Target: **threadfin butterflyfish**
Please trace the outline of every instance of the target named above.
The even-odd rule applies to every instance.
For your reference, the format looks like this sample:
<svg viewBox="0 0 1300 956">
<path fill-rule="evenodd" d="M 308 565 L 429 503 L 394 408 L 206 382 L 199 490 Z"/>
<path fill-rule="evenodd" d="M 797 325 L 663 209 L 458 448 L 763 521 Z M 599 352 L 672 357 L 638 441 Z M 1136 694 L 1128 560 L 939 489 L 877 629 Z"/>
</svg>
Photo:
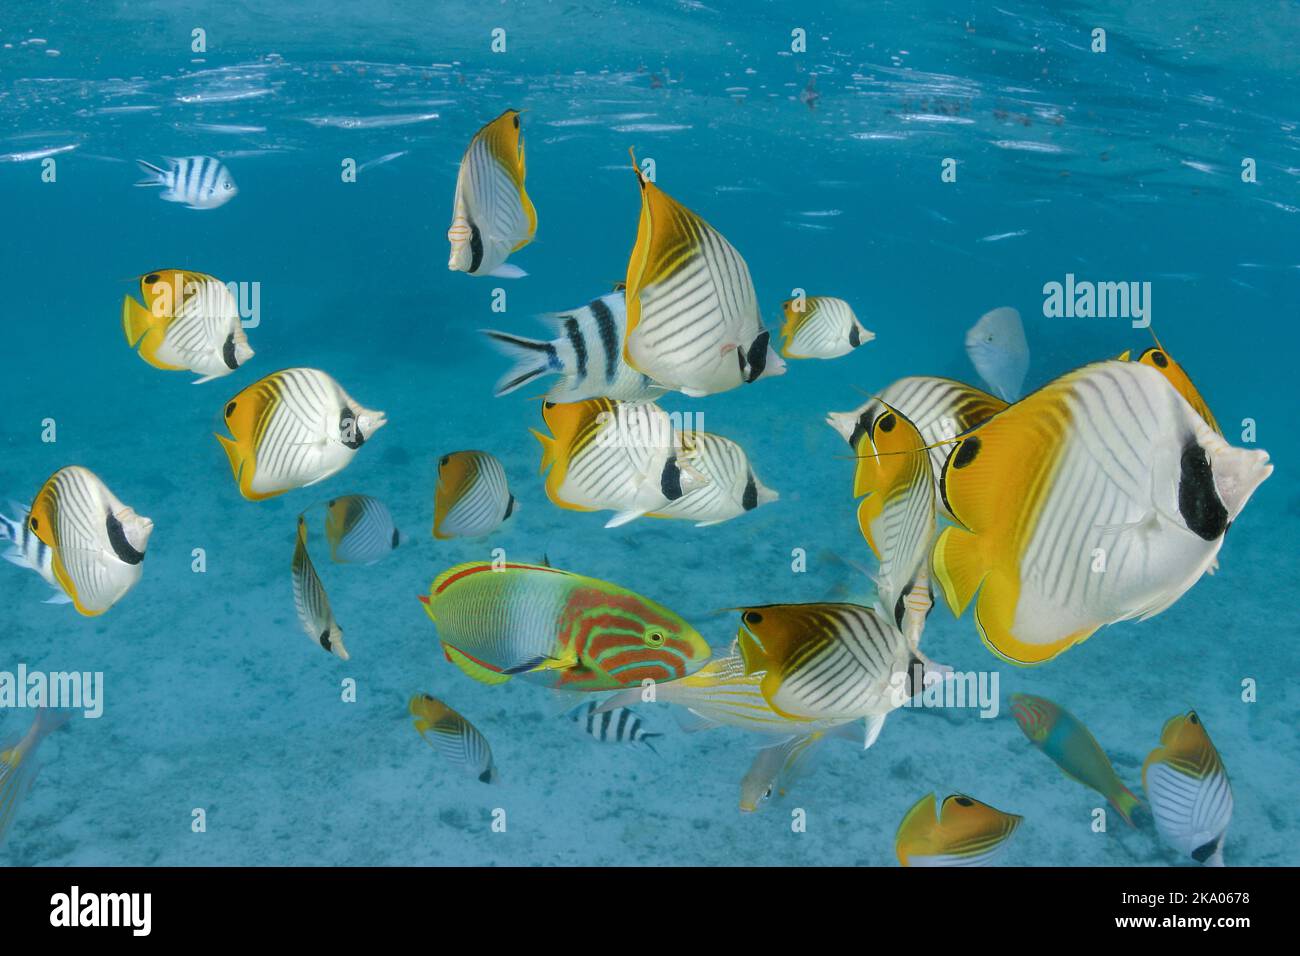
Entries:
<svg viewBox="0 0 1300 956">
<path fill-rule="evenodd" d="M 307 547 L 308 535 L 307 523 L 301 514 L 298 518 L 295 546 L 292 561 L 292 585 L 296 613 L 300 624 L 311 640 L 325 650 L 345 661 L 349 659 L 349 654 L 343 642 L 343 632 L 336 620 L 326 592 L 313 564 Z"/>
<path fill-rule="evenodd" d="M 724 437 L 706 432 L 694 431 L 684 435 L 682 440 L 691 469 L 706 479 L 650 514 L 654 517 L 693 520 L 699 528 L 724 522 L 779 499 L 779 494 L 762 483 L 755 474 L 747 454 L 740 445 Z"/>
<path fill-rule="evenodd" d="M 481 275 L 515 278 L 525 274 L 518 267 L 505 265 L 507 257 L 533 240 L 537 227 L 537 212 L 525 188 L 526 173 L 523 144 L 520 137 L 520 111 L 508 109 L 475 134 L 465 152 L 458 171 L 452 222 L 447 234 L 450 245 L 449 270 Z"/>
<path fill-rule="evenodd" d="M 1029 362 L 1029 352 L 1020 313 L 1013 308 L 1001 307 L 984 314 L 966 334 L 965 347 L 973 366 L 992 391 L 1005 401 L 1014 401 L 1020 397 Z"/>
<path fill-rule="evenodd" d="M 513 514 L 517 505 L 514 495 L 510 492 L 504 468 L 499 460 L 490 453 L 470 450 L 450 453 L 439 458 L 434 511 L 433 536 L 439 539 L 462 537 L 480 537 L 491 533 Z"/>
<path fill-rule="evenodd" d="M 1272 469 L 1266 452 L 1230 447 L 1155 368 L 1132 362 L 1105 361 L 1066 374 L 956 440 L 940 477 L 940 496 L 960 526 L 943 530 L 933 550 L 933 574 L 955 616 L 975 600 L 975 623 L 984 642 L 999 657 L 1022 666 L 1048 661 L 1109 623 L 1157 615 L 1184 594 L 1214 562 L 1227 528 Z"/>
<path fill-rule="evenodd" d="M 873 743 L 887 715 L 920 693 L 924 687 L 950 669 L 932 662 L 914 647 L 887 615 L 863 606 L 843 602 L 755 606 L 741 609 L 741 623 L 736 642 L 747 673 L 765 672 L 759 688 L 773 710 L 781 715 L 808 718 L 869 718 L 866 747 Z"/>
<path fill-rule="evenodd" d="M 385 557 L 398 547 L 401 537 L 388 508 L 382 501 L 368 495 L 352 494 L 329 500 L 326 505 L 326 537 L 330 547 L 331 560 L 337 563 L 374 564 Z"/>
<path fill-rule="evenodd" d="M 1159 746 L 1150 753 L 1143 765 L 1142 781 L 1156 826 L 1164 840 L 1181 853 L 1207 866 L 1223 866 L 1223 840 L 1233 812 L 1233 794 L 1223 762 L 1195 710 L 1170 718 L 1163 727 Z"/>
<path fill-rule="evenodd" d="M 222 416 L 233 438 L 216 435 L 227 455 L 235 479 L 244 498 L 262 500 L 325 480 L 348 465 L 358 449 L 388 422 L 383 412 L 368 410 L 352 399 L 330 375 L 315 368 L 289 368 L 271 374 L 244 389 L 225 404 Z"/>
<path fill-rule="evenodd" d="M 1051 759 L 1069 777 L 1103 795 L 1130 826 L 1134 825 L 1131 813 L 1141 805 L 1139 800 L 1120 780 L 1107 756 L 1092 734 L 1075 716 L 1051 700 L 1029 694 L 1017 693 L 1010 697 L 1012 713 L 1018 725 L 1027 738 Z"/>
<path fill-rule="evenodd" d="M 781 331 L 783 339 L 781 354 L 788 359 L 831 359 L 843 356 L 875 338 L 875 334 L 862 326 L 850 305 L 844 299 L 822 296 L 789 299 L 783 303 L 785 322 Z"/>
<path fill-rule="evenodd" d="M 27 568 L 38 573 L 54 592 L 44 603 L 49 604 L 71 603 L 71 599 L 63 590 L 53 572 L 53 550 L 42 542 L 30 528 L 28 507 L 18 502 L 10 502 L 13 517 L 0 514 L 0 543 L 8 542 L 9 546 L 0 557 L 17 566 Z"/>
<path fill-rule="evenodd" d="M 641 211 L 636 241 L 629 260 L 626 277 L 627 330 L 624 354 L 628 364 L 665 386 L 695 397 L 728 390 L 784 372 L 785 364 L 770 344 L 770 333 L 764 328 L 748 266 L 737 250 L 702 218 L 664 193 L 634 164 L 641 192 Z"/>
<path fill-rule="evenodd" d="M 493 345 L 516 363 L 496 383 L 494 394 L 499 397 L 547 375 L 558 375 L 544 396 L 551 402 L 574 402 L 600 397 L 633 402 L 652 400 L 667 391 L 648 376 L 628 365 L 623 355 L 626 329 L 625 293 L 619 291 L 600 297 L 579 308 L 541 316 L 555 334 L 551 340 L 538 340 L 496 330 L 482 330 Z"/>
<path fill-rule="evenodd" d="M 499 778 L 490 746 L 485 736 L 468 720 L 441 700 L 427 694 L 419 694 L 412 697 L 408 705 L 408 711 L 415 718 L 413 722 L 418 733 L 453 766 L 483 783 L 494 783 Z"/>
<path fill-rule="evenodd" d="M 543 403 L 543 417 L 551 435 L 532 430 L 542 447 L 541 470 L 547 473 L 545 487 L 548 498 L 559 507 L 579 511 L 615 511 L 605 527 L 615 527 L 662 508 L 709 480 L 688 462 L 687 450 L 669 415 L 654 403 L 630 404 L 600 398 L 577 403 Z"/>
<path fill-rule="evenodd" d="M 618 585 L 546 566 L 511 563 L 473 562 L 452 567 L 435 578 L 428 595 L 420 597 L 426 612 L 437 627 L 439 639 L 447 659 L 475 680 L 498 685 L 518 676 L 532 682 L 568 690 L 592 691 L 615 690 L 647 680 L 666 681 L 683 676 L 709 656 L 709 646 L 692 626 L 664 606 Z"/>
<path fill-rule="evenodd" d="M 905 815 L 897 832 L 895 845 L 898 861 L 905 867 L 989 866 L 1003 852 L 1022 821 L 1022 816 L 1006 813 L 963 794 L 948 795 L 937 808 L 935 795 L 932 791 L 915 804 Z"/>
<path fill-rule="evenodd" d="M 124 296 L 122 314 L 123 327 L 127 341 L 147 364 L 166 370 L 189 370 L 201 376 L 192 384 L 200 384 L 229 374 L 247 362 L 254 354 L 243 328 L 239 306 L 227 285 L 209 275 L 184 270 L 157 270 L 138 278 L 143 305 L 130 295 Z"/>
<path fill-rule="evenodd" d="M 50 550 L 51 569 L 55 580 L 82 615 L 93 616 L 103 613 L 124 597 L 141 579 L 146 549 L 153 530 L 153 522 L 122 503 L 94 473 L 80 466 L 68 466 L 52 475 L 35 497 L 26 520 L 30 531 Z"/>
<path fill-rule="evenodd" d="M 1161 346 L 1146 348 L 1135 361 L 1154 368 L 1167 378 L 1174 387 L 1212 429 L 1222 435 L 1222 431 L 1205 401 L 1183 368 Z M 1122 361 L 1130 359 L 1131 353 L 1126 351 L 1118 358 Z"/>
</svg>

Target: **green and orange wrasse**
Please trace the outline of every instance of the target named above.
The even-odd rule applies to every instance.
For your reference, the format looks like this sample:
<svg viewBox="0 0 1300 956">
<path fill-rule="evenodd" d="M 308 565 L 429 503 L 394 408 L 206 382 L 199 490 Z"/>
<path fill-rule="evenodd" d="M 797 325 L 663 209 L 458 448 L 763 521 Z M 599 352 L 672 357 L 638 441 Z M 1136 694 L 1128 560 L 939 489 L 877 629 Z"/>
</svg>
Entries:
<svg viewBox="0 0 1300 956">
<path fill-rule="evenodd" d="M 579 691 L 618 690 L 645 680 L 668 681 L 684 676 L 709 656 L 710 647 L 693 627 L 669 609 L 618 585 L 546 566 L 512 563 L 472 562 L 456 566 L 439 575 L 421 601 L 436 626 L 446 658 L 475 680 L 496 685 L 517 676 L 546 686 Z"/>
<path fill-rule="evenodd" d="M 1013 694 L 1010 699 L 1013 715 L 1026 737 L 1055 762 L 1066 775 L 1103 795 L 1128 824 L 1133 825 L 1132 811 L 1141 805 L 1140 800 L 1124 785 L 1115 772 L 1110 761 L 1094 737 L 1074 715 L 1048 699 L 1026 694 Z"/>
</svg>

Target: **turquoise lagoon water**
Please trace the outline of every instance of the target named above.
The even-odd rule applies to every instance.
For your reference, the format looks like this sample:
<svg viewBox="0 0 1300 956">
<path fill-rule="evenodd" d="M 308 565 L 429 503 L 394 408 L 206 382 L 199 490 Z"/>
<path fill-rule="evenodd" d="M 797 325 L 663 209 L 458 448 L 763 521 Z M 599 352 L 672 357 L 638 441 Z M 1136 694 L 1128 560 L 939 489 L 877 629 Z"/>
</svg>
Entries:
<svg viewBox="0 0 1300 956">
<path fill-rule="evenodd" d="M 156 525 L 140 586 L 103 617 L 42 604 L 49 590 L 33 573 L 0 566 L 5 612 L 0 668 L 103 672 L 104 716 L 72 722 L 39 751 L 43 767 L 0 852 L 6 864 L 893 864 L 897 822 L 922 794 L 964 792 L 1026 819 L 1002 861 L 1012 864 L 1181 865 L 1150 826 L 1091 831 L 1096 795 L 1068 779 L 1022 737 L 1005 702 L 1017 690 L 1052 697 L 1087 723 L 1132 789 L 1167 717 L 1196 707 L 1231 774 L 1237 805 L 1224 849 L 1228 864 L 1297 864 L 1296 551 L 1300 501 L 1294 486 L 1300 148 L 1293 80 L 1300 66 L 1300 13 L 1294 3 L 632 3 L 285 2 L 231 6 L 178 2 L 8 3 L 0 13 L 0 279 L 10 306 L 0 396 L 0 496 L 28 501 L 57 467 L 85 464 Z M 417 598 L 438 571 L 494 550 L 609 579 L 665 602 L 725 650 L 741 603 L 871 599 L 870 554 L 857 531 L 847 448 L 823 420 L 904 374 L 941 374 L 977 382 L 962 337 L 983 311 L 1010 304 L 1025 317 L 1031 389 L 1074 367 L 1151 341 L 1125 319 L 1044 317 L 1043 285 L 1066 278 L 1150 282 L 1153 328 L 1192 376 L 1235 444 L 1248 418 L 1277 467 L 1228 534 L 1217 571 L 1153 621 L 1115 625 L 1041 669 L 1004 666 L 982 646 L 971 622 L 936 607 L 924 637 L 928 655 L 961 670 L 998 672 L 1002 713 L 899 711 L 870 750 L 835 740 L 785 799 L 741 815 L 737 786 L 762 739 L 735 730 L 682 733 L 669 707 L 642 708 L 660 751 L 601 745 L 573 732 L 552 692 L 517 681 L 497 688 L 475 684 L 445 662 Z M 655 160 L 659 185 L 715 224 L 746 256 L 770 327 L 793 288 L 846 298 L 877 339 L 841 360 L 794 362 L 785 376 L 696 401 L 672 394 L 664 404 L 741 443 L 780 501 L 715 528 L 647 519 L 606 531 L 603 516 L 563 511 L 547 502 L 537 471 L 540 410 L 530 391 L 492 398 L 505 362 L 481 341 L 485 326 L 540 335 L 539 313 L 581 305 L 623 277 L 639 211 L 627 150 Z M 293 364 L 322 368 L 391 421 L 339 476 L 259 505 L 240 498 L 213 433 L 225 400 L 263 374 Z M 133 275 L 179 265 L 260 288 L 259 326 L 248 331 L 257 357 L 229 377 L 201 386 L 146 366 L 124 343 L 118 315 Z M 508 107 L 523 109 L 529 189 L 541 217 L 536 240 L 511 258 L 530 275 L 517 281 L 470 277 L 445 268 L 456 166 L 473 131 Z M 348 491 L 385 500 L 408 540 L 382 564 L 352 568 L 316 558 L 353 655 L 346 664 L 312 646 L 295 621 L 288 570 L 298 511 Z M 487 540 L 434 541 L 429 532 L 438 456 L 479 447 L 501 458 L 521 507 Z M 412 731 L 405 701 L 421 690 L 447 699 L 490 737 L 503 781 L 490 788 L 457 774 Z M 193 212 L 135 187 L 137 158 L 220 156 L 240 187 L 222 209 Z M 0 736 L 20 736 L 31 712 L 0 712 Z M 340 169 L 398 154 L 344 183 Z M 1106 29 L 1107 51 L 1092 53 L 1093 29 Z M 206 573 L 191 571 L 193 548 L 205 549 Z M 791 572 L 793 549 L 807 553 L 807 572 Z M 806 31 L 806 52 L 791 52 L 793 29 Z M 356 702 L 341 701 L 343 679 L 356 680 Z M 957 182 L 942 181 L 943 160 L 956 159 Z"/>
</svg>

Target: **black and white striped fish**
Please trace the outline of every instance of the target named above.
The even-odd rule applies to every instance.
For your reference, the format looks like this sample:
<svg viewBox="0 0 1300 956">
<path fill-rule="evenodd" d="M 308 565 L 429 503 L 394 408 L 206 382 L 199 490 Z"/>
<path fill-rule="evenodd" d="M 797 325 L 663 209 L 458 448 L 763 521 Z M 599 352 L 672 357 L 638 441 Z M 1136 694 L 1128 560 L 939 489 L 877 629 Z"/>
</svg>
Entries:
<svg viewBox="0 0 1300 956">
<path fill-rule="evenodd" d="M 400 535 L 386 506 L 379 500 L 367 495 L 353 494 L 330 500 L 327 504 L 326 535 L 330 545 L 332 560 L 337 563 L 373 564 L 385 557 L 399 545 Z"/>
<path fill-rule="evenodd" d="M 298 519 L 297 536 L 292 562 L 292 579 L 295 607 L 300 624 L 311 639 L 325 650 L 344 660 L 349 660 L 349 655 L 343 643 L 343 633 L 334 616 L 327 594 L 310 558 L 307 548 L 308 531 L 305 519 L 300 515 Z"/>
<path fill-rule="evenodd" d="M 509 255 L 531 242 L 537 227 L 537 213 L 525 189 L 525 165 L 523 145 L 520 139 L 520 112 L 509 108 L 477 132 L 468 146 L 460 164 L 454 201 L 453 220 L 447 234 L 450 245 L 449 270 L 516 279 L 526 274 L 518 267 L 505 263 Z"/>
<path fill-rule="evenodd" d="M 494 783 L 499 778 L 490 745 L 484 735 L 462 715 L 441 701 L 427 694 L 418 694 L 410 699 L 408 711 L 415 719 L 413 724 L 421 736 L 449 762 L 465 773 L 484 783 Z"/>
<path fill-rule="evenodd" d="M 601 743 L 622 744 L 639 744 L 657 753 L 650 741 L 664 735 L 657 732 L 647 732 L 643 721 L 631 708 L 619 707 L 601 712 L 597 712 L 600 705 L 598 701 L 587 701 L 567 711 L 563 717 L 583 732 Z"/>
<path fill-rule="evenodd" d="M 637 239 L 630 257 L 626 279 L 627 323 L 625 357 L 630 365 L 668 387 L 695 397 L 720 392 L 785 372 L 785 363 L 770 345 L 770 334 L 763 326 L 752 278 L 740 253 L 713 226 L 664 193 L 635 167 L 640 185 L 642 204 Z"/>
<path fill-rule="evenodd" d="M 632 402 L 651 400 L 666 390 L 647 375 L 628 366 L 623 355 L 626 326 L 626 306 L 624 292 L 618 291 L 598 298 L 579 308 L 541 317 L 552 326 L 555 336 L 551 341 L 536 340 L 494 330 L 482 330 L 503 354 L 515 360 L 515 364 L 495 385 L 495 396 L 503 396 L 545 375 L 560 375 L 546 393 L 547 400 L 554 402 L 574 402 L 600 397 Z"/>
<path fill-rule="evenodd" d="M 706 432 L 691 432 L 683 435 L 683 443 L 687 450 L 682 457 L 692 468 L 708 479 L 651 514 L 655 517 L 694 520 L 697 527 L 705 527 L 726 521 L 779 499 L 778 493 L 762 484 L 757 478 L 746 453 L 740 445 L 724 437 Z"/>
<path fill-rule="evenodd" d="M 504 468 L 496 457 L 487 452 L 470 450 L 451 453 L 443 456 L 439 461 L 434 514 L 433 534 L 435 538 L 480 537 L 490 533 L 512 515 L 516 507 L 516 499 L 510 491 Z"/>
<path fill-rule="evenodd" d="M 787 300 L 783 305 L 786 320 L 782 330 L 783 341 L 782 356 L 792 359 L 831 359 L 845 355 L 865 343 L 874 340 L 875 334 L 862 326 L 849 304 L 841 298 L 813 296 L 802 299 Z"/>
<path fill-rule="evenodd" d="M 1166 721 L 1159 746 L 1149 754 L 1143 766 L 1142 781 L 1158 831 L 1167 843 L 1203 865 L 1223 867 L 1223 841 L 1234 807 L 1232 790 L 1222 761 L 1197 712 L 1190 711 Z"/>
<path fill-rule="evenodd" d="M 17 502 L 10 502 L 10 507 L 15 517 L 0 516 L 0 542 L 9 542 L 10 546 L 1 556 L 12 564 L 37 572 L 56 593 L 43 603 L 52 604 L 70 603 L 72 599 L 60 587 L 54 575 L 52 564 L 52 551 L 28 527 L 29 512 L 27 507 Z"/>
<path fill-rule="evenodd" d="M 141 160 L 136 161 L 148 178 L 135 185 L 163 187 L 159 197 L 166 201 L 181 203 L 192 209 L 215 209 L 232 199 L 238 191 L 230 171 L 217 159 L 205 155 L 166 159 L 164 168 Z"/>
</svg>

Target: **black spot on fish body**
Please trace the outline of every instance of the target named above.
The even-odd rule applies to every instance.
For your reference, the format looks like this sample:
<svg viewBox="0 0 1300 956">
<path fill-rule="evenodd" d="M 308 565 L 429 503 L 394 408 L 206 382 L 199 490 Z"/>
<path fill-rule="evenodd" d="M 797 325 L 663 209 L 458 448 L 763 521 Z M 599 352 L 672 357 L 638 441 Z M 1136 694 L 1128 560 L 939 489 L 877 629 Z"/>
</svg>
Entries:
<svg viewBox="0 0 1300 956">
<path fill-rule="evenodd" d="M 477 779 L 481 782 L 486 783 L 492 783 L 492 770 L 490 768 L 479 775 Z M 516 116 L 515 121 L 517 127 L 518 124 L 518 119 Z"/>
<path fill-rule="evenodd" d="M 683 493 L 681 482 L 681 473 L 675 454 L 666 460 L 661 476 L 661 491 L 669 501 L 675 501 L 682 497 Z"/>
<path fill-rule="evenodd" d="M 354 450 L 359 449 L 364 443 L 366 439 L 357 422 L 354 414 L 350 407 L 344 406 L 340 413 L 339 425 L 340 443 Z"/>
<path fill-rule="evenodd" d="M 1200 863 L 1205 863 L 1208 859 L 1214 855 L 1223 836 L 1221 835 L 1213 840 L 1193 850 L 1191 855 L 1193 859 Z"/>
<path fill-rule="evenodd" d="M 744 617 L 745 623 L 752 625 L 762 624 L 763 618 L 762 614 L 752 610 L 745 613 Z"/>
<path fill-rule="evenodd" d="M 327 627 L 320 635 L 318 640 L 321 647 L 327 651 L 332 652 L 332 642 L 330 636 L 330 631 Z"/>
<path fill-rule="evenodd" d="M 755 475 L 750 470 L 742 497 L 742 508 L 746 511 L 754 510 L 758 505 L 758 499 Z"/>
<path fill-rule="evenodd" d="M 1227 512 L 1220 499 L 1214 481 L 1213 471 L 1203 448 L 1193 441 L 1185 446 L 1181 457 L 1178 496 L 1179 511 L 1189 530 L 1208 541 L 1216 540 L 1225 533 L 1228 523 Z"/>
<path fill-rule="evenodd" d="M 391 546 L 394 550 L 399 546 L 400 540 L 400 532 L 396 529 L 394 529 L 391 540 Z"/>
<path fill-rule="evenodd" d="M 951 460 L 952 469 L 960 469 L 966 467 L 975 459 L 979 452 L 982 444 L 978 436 L 971 436 L 963 440 Z"/>
<path fill-rule="evenodd" d="M 574 351 L 577 364 L 577 376 L 579 380 L 585 379 L 587 372 L 587 353 L 586 342 L 582 335 L 576 319 L 570 317 L 565 322 L 565 331 L 571 346 Z"/>
<path fill-rule="evenodd" d="M 914 697 L 923 689 L 924 663 L 918 656 L 912 655 L 908 663 L 906 673 L 907 678 L 906 689 L 906 694 L 909 699 Z"/>
<path fill-rule="evenodd" d="M 471 220 L 469 222 L 471 233 L 470 241 L 471 253 L 471 262 L 469 272 L 476 273 L 482 264 L 483 256 L 483 245 L 480 231 L 476 223 Z"/>
<path fill-rule="evenodd" d="M 121 522 L 110 512 L 106 519 L 106 528 L 110 545 L 117 557 L 125 563 L 131 565 L 139 565 L 143 560 L 144 554 L 133 547 L 128 540 Z"/>
<path fill-rule="evenodd" d="M 900 595 L 894 607 L 894 617 L 896 625 L 901 629 L 905 612 L 905 599 L 912 589 L 912 585 L 909 585 Z"/>
<path fill-rule="evenodd" d="M 234 335 L 232 332 L 227 338 L 223 346 L 222 353 L 223 362 L 229 369 L 233 370 L 237 369 L 239 365 L 235 352 L 235 342 Z"/>
<path fill-rule="evenodd" d="M 225 409 L 225 417 L 229 418 L 233 414 L 237 403 L 234 401 L 230 401 L 227 405 Z"/>
<path fill-rule="evenodd" d="M 749 369 L 744 381 L 752 383 L 760 378 L 764 371 L 766 366 L 768 347 L 771 333 L 765 330 L 753 341 L 746 356 Z M 745 369 L 742 365 L 742 375 Z"/>
<path fill-rule="evenodd" d="M 849 343 L 852 348 L 857 348 L 861 343 L 860 334 L 856 326 L 850 329 L 849 338 Z"/>
<path fill-rule="evenodd" d="M 516 502 L 515 496 L 512 493 L 509 497 L 503 519 L 508 519 L 512 514 L 514 510 Z"/>
<path fill-rule="evenodd" d="M 848 440 L 849 445 L 856 450 L 859 439 L 868 432 L 870 423 L 869 415 L 869 411 L 864 411 L 857 419 L 852 433 Z"/>
</svg>

